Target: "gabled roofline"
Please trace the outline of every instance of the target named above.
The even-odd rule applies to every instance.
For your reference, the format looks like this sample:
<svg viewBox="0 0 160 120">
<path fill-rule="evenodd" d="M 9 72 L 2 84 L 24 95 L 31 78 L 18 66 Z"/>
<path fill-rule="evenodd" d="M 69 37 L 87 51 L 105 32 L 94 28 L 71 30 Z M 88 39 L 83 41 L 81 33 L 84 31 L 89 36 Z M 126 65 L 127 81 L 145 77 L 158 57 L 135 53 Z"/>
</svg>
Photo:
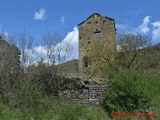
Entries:
<svg viewBox="0 0 160 120">
<path fill-rule="evenodd" d="M 87 20 L 94 15 L 96 15 L 100 16 L 102 15 L 98 13 L 94 13 L 87 18 L 85 19 Z"/>
<path fill-rule="evenodd" d="M 86 20 L 84 20 L 84 21 L 78 24 L 78 26 L 84 23 Z"/>
<path fill-rule="evenodd" d="M 78 24 L 78 26 L 82 24 L 91 17 L 96 14 L 96 15 L 104 17 L 107 19 L 109 19 L 115 21 L 113 20 L 115 19 L 104 16 L 100 15 L 102 14 L 96 13 L 94 13 L 91 15 L 87 18 L 85 18 L 87 19 L 82 22 Z"/>
</svg>

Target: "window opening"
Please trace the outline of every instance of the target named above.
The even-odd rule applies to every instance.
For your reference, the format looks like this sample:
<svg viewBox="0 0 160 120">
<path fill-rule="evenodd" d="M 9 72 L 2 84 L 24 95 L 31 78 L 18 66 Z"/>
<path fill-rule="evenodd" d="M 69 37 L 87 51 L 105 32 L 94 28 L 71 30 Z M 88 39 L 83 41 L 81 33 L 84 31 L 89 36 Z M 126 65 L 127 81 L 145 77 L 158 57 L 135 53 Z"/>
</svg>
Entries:
<svg viewBox="0 0 160 120">
<path fill-rule="evenodd" d="M 99 32 L 97 28 L 95 32 L 94 30 L 94 34 L 97 33 L 101 33 L 101 32 L 100 30 Z"/>
<path fill-rule="evenodd" d="M 83 57 L 84 67 L 88 67 L 89 65 L 90 59 L 87 55 Z"/>
</svg>

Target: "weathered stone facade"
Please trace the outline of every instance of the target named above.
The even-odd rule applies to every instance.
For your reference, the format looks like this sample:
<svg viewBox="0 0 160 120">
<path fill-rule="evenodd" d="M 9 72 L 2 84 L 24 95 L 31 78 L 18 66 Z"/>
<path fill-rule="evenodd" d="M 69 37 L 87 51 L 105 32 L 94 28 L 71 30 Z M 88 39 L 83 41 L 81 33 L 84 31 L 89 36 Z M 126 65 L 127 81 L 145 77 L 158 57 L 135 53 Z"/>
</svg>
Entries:
<svg viewBox="0 0 160 120">
<path fill-rule="evenodd" d="M 2 71 L 7 70 L 6 72 L 9 71 L 12 73 L 15 73 L 18 68 L 19 70 L 20 65 L 20 61 L 19 58 L 20 52 L 16 46 L 12 45 L 11 45 L 1 38 L 0 39 L 0 73 L 2 73 Z"/>
<path fill-rule="evenodd" d="M 116 49 L 115 34 L 116 34 L 115 29 L 115 24 L 114 19 L 102 16 L 100 14 L 96 13 L 95 13 L 89 17 L 84 21 L 78 25 L 79 27 L 79 73 L 80 75 L 89 74 L 85 71 L 88 71 L 94 67 L 96 67 L 93 63 L 92 66 L 84 62 L 84 60 L 85 58 L 87 62 L 87 56 L 89 49 L 90 51 L 91 46 L 98 42 L 103 42 L 108 46 L 109 46 L 114 49 Z"/>
<path fill-rule="evenodd" d="M 63 82 L 66 84 L 62 84 L 59 89 L 58 95 L 61 100 L 65 100 L 67 99 L 71 100 L 76 103 L 81 104 L 83 104 L 89 107 L 92 106 L 96 106 L 100 104 L 100 100 L 103 99 L 104 93 L 108 87 L 108 85 L 106 84 L 102 84 L 95 82 L 94 81 L 83 78 L 76 77 L 74 78 L 66 79 L 65 78 Z"/>
<path fill-rule="evenodd" d="M 16 79 L 17 79 L 20 72 L 20 62 L 19 58 L 20 52 L 17 47 L 16 47 L 12 45 L 11 45 L 4 40 L 0 37 L 0 98 L 1 96 L 4 101 L 8 101 L 6 99 L 8 98 L 11 92 L 13 86 L 16 81 L 17 83 Z"/>
</svg>

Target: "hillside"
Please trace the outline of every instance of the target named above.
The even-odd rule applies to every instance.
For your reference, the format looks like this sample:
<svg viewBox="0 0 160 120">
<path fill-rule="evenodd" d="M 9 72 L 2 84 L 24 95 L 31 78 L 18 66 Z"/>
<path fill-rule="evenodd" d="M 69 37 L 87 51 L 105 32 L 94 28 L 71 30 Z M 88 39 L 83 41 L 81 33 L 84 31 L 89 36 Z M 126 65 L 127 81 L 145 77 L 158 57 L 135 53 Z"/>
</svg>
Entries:
<svg viewBox="0 0 160 120">
<path fill-rule="evenodd" d="M 64 70 L 64 74 L 67 75 L 78 75 L 78 60 L 76 59 L 69 61 L 60 65 L 62 66 L 60 67 L 64 67 L 62 69 Z"/>
<path fill-rule="evenodd" d="M 158 50 L 159 52 L 160 50 L 160 43 L 159 43 L 155 45 L 154 44 L 153 48 Z"/>
</svg>

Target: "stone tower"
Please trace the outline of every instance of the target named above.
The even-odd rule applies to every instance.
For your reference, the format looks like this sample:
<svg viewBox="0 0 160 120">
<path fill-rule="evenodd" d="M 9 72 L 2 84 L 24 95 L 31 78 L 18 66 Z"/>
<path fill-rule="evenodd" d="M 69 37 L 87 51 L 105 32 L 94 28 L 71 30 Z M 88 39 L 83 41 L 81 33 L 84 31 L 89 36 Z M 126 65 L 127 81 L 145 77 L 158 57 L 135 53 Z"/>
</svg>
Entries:
<svg viewBox="0 0 160 120">
<path fill-rule="evenodd" d="M 94 43 L 103 41 L 110 46 L 116 49 L 115 34 L 116 34 L 115 29 L 115 24 L 114 19 L 103 16 L 97 13 L 94 13 L 85 20 L 79 24 L 78 23 L 79 31 L 79 74 L 82 75 L 87 74 L 88 76 L 88 73 L 86 73 L 87 70 L 97 66 L 91 66 L 84 62 L 84 59 L 87 59 L 87 54 L 90 48 Z"/>
</svg>

